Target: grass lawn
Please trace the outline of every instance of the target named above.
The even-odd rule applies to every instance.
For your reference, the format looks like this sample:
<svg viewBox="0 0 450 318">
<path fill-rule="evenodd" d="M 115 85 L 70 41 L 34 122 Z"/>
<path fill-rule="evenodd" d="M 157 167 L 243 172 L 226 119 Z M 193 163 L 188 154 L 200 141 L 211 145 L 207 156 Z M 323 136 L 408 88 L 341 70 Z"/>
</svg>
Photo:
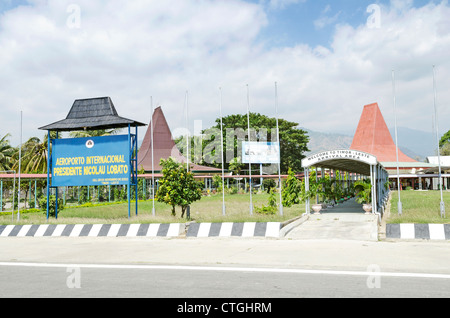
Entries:
<svg viewBox="0 0 450 318">
<path fill-rule="evenodd" d="M 390 213 L 386 222 L 389 223 L 450 223 L 450 191 L 444 191 L 443 196 L 445 204 L 446 217 L 441 219 L 440 212 L 440 191 L 423 191 L 405 190 L 400 193 L 400 197 L 401 199 L 403 212 L 401 216 L 398 215 L 398 192 L 395 190 L 392 194 Z"/>
<path fill-rule="evenodd" d="M 131 217 L 128 219 L 128 203 L 123 203 L 99 206 L 66 208 L 58 213 L 58 219 L 52 218 L 47 222 L 46 216 L 44 212 L 30 213 L 21 213 L 20 221 L 16 221 L 16 213 L 14 216 L 14 224 L 117 224 L 140 223 L 182 223 L 187 222 L 186 218 L 181 218 L 181 208 L 177 207 L 175 217 L 171 215 L 171 207 L 163 203 L 155 202 L 155 216 L 152 215 L 153 201 L 140 201 L 138 204 L 138 216 L 135 215 L 135 202 L 131 202 Z M 198 222 L 282 222 L 300 216 L 305 210 L 304 204 L 296 205 L 290 208 L 284 207 L 282 217 L 277 211 L 275 215 L 263 215 L 259 214 L 254 210 L 253 215 L 250 215 L 249 207 L 250 203 L 250 194 L 237 194 L 225 196 L 226 211 L 226 216 L 222 216 L 222 194 L 217 194 L 205 197 L 191 205 L 191 220 Z M 251 195 L 255 207 L 260 207 L 263 205 L 268 205 L 268 193 Z M 0 215 L 0 224 L 11 224 L 11 215 Z"/>
</svg>

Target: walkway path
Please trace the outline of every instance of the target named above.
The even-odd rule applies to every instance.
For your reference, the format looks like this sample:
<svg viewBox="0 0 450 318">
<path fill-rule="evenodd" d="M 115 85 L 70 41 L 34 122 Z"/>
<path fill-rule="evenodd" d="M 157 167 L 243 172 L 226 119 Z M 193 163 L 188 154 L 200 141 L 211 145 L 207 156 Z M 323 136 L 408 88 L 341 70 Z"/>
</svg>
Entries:
<svg viewBox="0 0 450 318">
<path fill-rule="evenodd" d="M 340 239 L 374 241 L 378 241 L 378 216 L 374 214 L 365 214 L 362 208 L 361 204 L 356 203 L 354 198 L 334 207 L 325 209 L 318 215 L 313 214 L 309 215 L 308 220 L 291 230 L 285 237 L 288 239 L 325 239 L 329 240 L 336 239 Z"/>
</svg>

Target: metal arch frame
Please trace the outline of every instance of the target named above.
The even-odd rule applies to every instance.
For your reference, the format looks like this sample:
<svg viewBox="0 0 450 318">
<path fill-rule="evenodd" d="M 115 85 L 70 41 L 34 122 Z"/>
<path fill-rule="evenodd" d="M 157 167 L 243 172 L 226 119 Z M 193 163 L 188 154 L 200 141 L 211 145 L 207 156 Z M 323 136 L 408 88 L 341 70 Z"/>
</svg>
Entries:
<svg viewBox="0 0 450 318">
<path fill-rule="evenodd" d="M 309 183 L 310 167 L 314 166 L 316 167 L 327 168 L 362 174 L 370 177 L 372 188 L 371 194 L 372 208 L 372 214 L 378 214 L 381 220 L 381 216 L 378 211 L 379 207 L 384 208 L 389 192 L 384 186 L 389 177 L 387 172 L 381 164 L 377 160 L 375 156 L 361 151 L 351 150 L 346 149 L 346 150 L 339 149 L 337 150 L 332 150 L 311 155 L 302 160 L 302 165 L 304 169 L 305 185 L 305 190 L 309 191 Z M 305 214 L 310 214 L 310 199 L 307 198 L 305 206 Z M 350 158 L 354 153 L 363 155 L 365 159 Z M 351 162 L 358 162 L 358 165 L 348 166 L 346 161 Z M 342 156 L 338 155 L 341 153 L 345 155 Z"/>
</svg>

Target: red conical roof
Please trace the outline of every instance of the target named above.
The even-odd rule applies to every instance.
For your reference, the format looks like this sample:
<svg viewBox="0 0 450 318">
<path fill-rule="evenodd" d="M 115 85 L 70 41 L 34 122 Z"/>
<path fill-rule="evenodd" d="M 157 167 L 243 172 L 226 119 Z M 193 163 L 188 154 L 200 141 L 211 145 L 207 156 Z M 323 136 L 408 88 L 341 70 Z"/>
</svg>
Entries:
<svg viewBox="0 0 450 318">
<path fill-rule="evenodd" d="M 397 161 L 396 152 L 396 146 L 394 142 L 377 103 L 365 105 L 350 149 L 363 151 L 375 155 L 379 162 L 393 162 Z M 417 162 L 412 159 L 399 150 L 398 152 L 399 162 Z"/>
<path fill-rule="evenodd" d="M 157 107 L 154 111 L 153 115 L 142 144 L 139 150 L 137 163 L 138 165 L 138 169 L 143 169 L 147 172 L 152 171 L 152 126 L 154 123 L 153 134 L 153 143 L 154 141 L 153 152 L 154 159 L 153 161 L 154 171 L 161 171 L 160 160 L 163 159 L 167 159 L 170 157 L 174 158 L 176 161 L 185 163 L 187 160 L 181 153 L 177 147 L 172 137 L 171 131 L 161 108 L 162 107 Z M 208 172 L 222 171 L 219 169 L 202 166 L 190 163 L 191 170 L 199 172 L 201 171 Z"/>
</svg>

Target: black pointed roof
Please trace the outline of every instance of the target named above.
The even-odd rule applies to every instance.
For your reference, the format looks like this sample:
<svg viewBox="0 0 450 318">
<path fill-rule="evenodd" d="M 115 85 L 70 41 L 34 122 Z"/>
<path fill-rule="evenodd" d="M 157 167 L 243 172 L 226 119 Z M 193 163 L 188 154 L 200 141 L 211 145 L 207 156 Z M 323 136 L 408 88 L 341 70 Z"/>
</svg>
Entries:
<svg viewBox="0 0 450 318">
<path fill-rule="evenodd" d="M 121 128 L 128 127 L 128 125 L 135 126 L 145 126 L 145 124 L 129 119 L 124 118 L 119 116 L 110 97 L 99 97 L 101 98 L 80 99 L 75 101 L 69 113 L 65 119 L 43 127 L 39 128 L 40 130 L 61 131 L 94 130 Z"/>
</svg>

